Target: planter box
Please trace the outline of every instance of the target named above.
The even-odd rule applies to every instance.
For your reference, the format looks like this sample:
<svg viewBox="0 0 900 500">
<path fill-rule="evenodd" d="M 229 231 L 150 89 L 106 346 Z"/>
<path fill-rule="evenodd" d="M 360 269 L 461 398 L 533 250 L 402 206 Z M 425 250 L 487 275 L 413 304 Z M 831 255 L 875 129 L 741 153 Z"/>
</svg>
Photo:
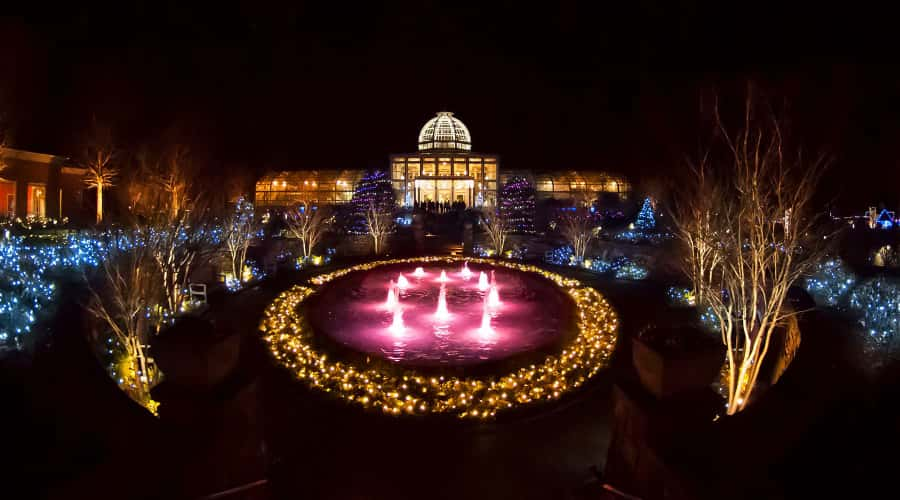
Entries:
<svg viewBox="0 0 900 500">
<path fill-rule="evenodd" d="M 163 373 L 166 381 L 175 386 L 197 390 L 209 389 L 217 385 L 234 370 L 239 360 L 241 348 L 241 336 L 227 332 L 217 332 L 209 322 L 191 317 L 186 317 L 179 320 L 176 324 L 154 340 L 151 347 L 153 356 Z"/>
<path fill-rule="evenodd" d="M 714 381 L 724 361 L 724 352 L 721 346 L 703 333 L 691 327 L 666 327 L 649 330 L 633 338 L 632 351 L 633 363 L 641 383 L 650 393 L 660 399 L 664 399 L 706 388 Z"/>
</svg>

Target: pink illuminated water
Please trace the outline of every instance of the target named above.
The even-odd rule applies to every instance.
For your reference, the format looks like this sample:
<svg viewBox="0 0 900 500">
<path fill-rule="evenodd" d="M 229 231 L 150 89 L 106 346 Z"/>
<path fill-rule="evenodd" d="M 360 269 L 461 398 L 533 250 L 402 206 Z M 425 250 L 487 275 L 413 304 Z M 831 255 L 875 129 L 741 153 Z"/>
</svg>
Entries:
<svg viewBox="0 0 900 500">
<path fill-rule="evenodd" d="M 417 267 L 413 273 L 413 277 L 420 279 L 424 277 L 425 275 L 424 269 L 421 267 Z"/>
<path fill-rule="evenodd" d="M 442 269 L 440 275 L 438 282 L 445 283 L 448 281 L 448 278 L 445 270 Z"/>
<path fill-rule="evenodd" d="M 403 274 L 402 271 L 399 275 L 397 282 L 397 286 L 402 289 L 409 287 L 409 283 L 407 279 Z"/>
<path fill-rule="evenodd" d="M 478 272 L 479 280 L 460 280 L 457 273 L 441 282 L 442 268 L 438 265 L 424 266 L 421 273 L 403 265 L 390 265 L 344 276 L 324 285 L 307 303 L 306 312 L 315 333 L 353 351 L 384 358 L 397 363 L 420 366 L 468 365 L 503 359 L 558 344 L 565 333 L 572 331 L 574 305 L 555 284 L 537 275 L 500 267 L 493 274 L 493 286 L 487 283 L 492 267 L 478 264 L 471 267 L 472 276 Z M 406 287 L 392 286 L 391 280 L 404 274 L 426 279 L 409 279 Z"/>
</svg>

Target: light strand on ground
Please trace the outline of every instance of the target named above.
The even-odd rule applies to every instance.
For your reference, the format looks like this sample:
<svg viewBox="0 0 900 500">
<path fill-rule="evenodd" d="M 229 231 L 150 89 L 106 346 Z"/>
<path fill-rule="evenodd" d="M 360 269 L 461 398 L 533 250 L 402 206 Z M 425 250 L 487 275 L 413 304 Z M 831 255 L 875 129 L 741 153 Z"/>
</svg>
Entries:
<svg viewBox="0 0 900 500">
<path fill-rule="evenodd" d="M 472 263 L 500 266 L 541 275 L 565 290 L 576 304 L 577 333 L 559 354 L 549 356 L 541 363 L 522 367 L 509 373 L 480 377 L 430 376 L 405 367 L 395 369 L 377 368 L 334 360 L 313 346 L 313 333 L 299 310 L 300 304 L 317 290 L 313 287 L 297 285 L 280 295 L 265 311 L 260 328 L 274 357 L 301 380 L 310 386 L 366 408 L 378 409 L 389 415 L 449 414 L 464 418 L 488 419 L 495 417 L 498 412 L 518 406 L 557 399 L 567 392 L 578 388 L 608 364 L 613 352 L 618 329 L 618 318 L 602 295 L 592 288 L 582 286 L 580 282 L 530 265 L 482 259 L 467 259 Z M 319 286 L 353 272 L 365 271 L 382 265 L 444 262 L 451 264 L 460 260 L 446 257 L 422 257 L 371 262 L 311 278 L 310 283 Z"/>
</svg>

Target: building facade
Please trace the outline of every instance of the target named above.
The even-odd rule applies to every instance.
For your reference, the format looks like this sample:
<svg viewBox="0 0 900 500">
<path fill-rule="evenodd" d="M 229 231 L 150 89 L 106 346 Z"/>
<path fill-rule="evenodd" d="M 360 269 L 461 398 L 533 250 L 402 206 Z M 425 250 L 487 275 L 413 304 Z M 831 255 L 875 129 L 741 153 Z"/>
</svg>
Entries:
<svg viewBox="0 0 900 500">
<path fill-rule="evenodd" d="M 34 218 L 39 219 L 47 218 L 61 220 L 65 218 L 80 221 L 87 218 L 87 211 L 84 206 L 84 181 L 85 169 L 72 165 L 66 157 L 7 148 L 3 148 L 0 154 L 0 213 L 3 218 L 16 219 Z"/>
<path fill-rule="evenodd" d="M 472 153 L 471 136 L 466 126 L 450 112 L 440 112 L 423 126 L 419 134 L 417 153 L 391 155 L 390 159 L 392 183 L 400 204 L 407 207 L 430 203 L 461 203 L 468 207 L 495 206 L 497 201 L 499 158 L 495 155 Z"/>
</svg>

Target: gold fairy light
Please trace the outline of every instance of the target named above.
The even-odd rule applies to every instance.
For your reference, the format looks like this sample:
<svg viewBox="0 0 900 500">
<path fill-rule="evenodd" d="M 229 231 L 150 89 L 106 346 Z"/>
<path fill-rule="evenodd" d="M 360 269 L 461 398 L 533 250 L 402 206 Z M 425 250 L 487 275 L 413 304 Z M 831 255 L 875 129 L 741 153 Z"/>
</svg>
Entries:
<svg viewBox="0 0 900 500">
<path fill-rule="evenodd" d="M 554 400 L 582 385 L 608 364 L 613 352 L 618 330 L 618 318 L 601 293 L 579 282 L 534 266 L 510 262 L 471 258 L 469 262 L 503 267 L 538 274 L 552 281 L 572 298 L 576 306 L 577 334 L 558 354 L 548 356 L 540 364 L 521 367 L 509 373 L 482 377 L 425 376 L 408 367 L 395 369 L 358 366 L 330 359 L 327 354 L 316 349 L 311 342 L 313 334 L 298 306 L 316 290 L 312 287 L 297 285 L 277 297 L 265 311 L 260 328 L 274 358 L 308 385 L 337 396 L 366 408 L 376 408 L 389 415 L 454 414 L 461 418 L 491 419 L 500 411 L 522 405 Z M 390 264 L 458 262 L 463 259 L 431 256 L 370 262 L 310 278 L 312 285 L 320 286 L 352 272 L 363 271 Z"/>
</svg>

